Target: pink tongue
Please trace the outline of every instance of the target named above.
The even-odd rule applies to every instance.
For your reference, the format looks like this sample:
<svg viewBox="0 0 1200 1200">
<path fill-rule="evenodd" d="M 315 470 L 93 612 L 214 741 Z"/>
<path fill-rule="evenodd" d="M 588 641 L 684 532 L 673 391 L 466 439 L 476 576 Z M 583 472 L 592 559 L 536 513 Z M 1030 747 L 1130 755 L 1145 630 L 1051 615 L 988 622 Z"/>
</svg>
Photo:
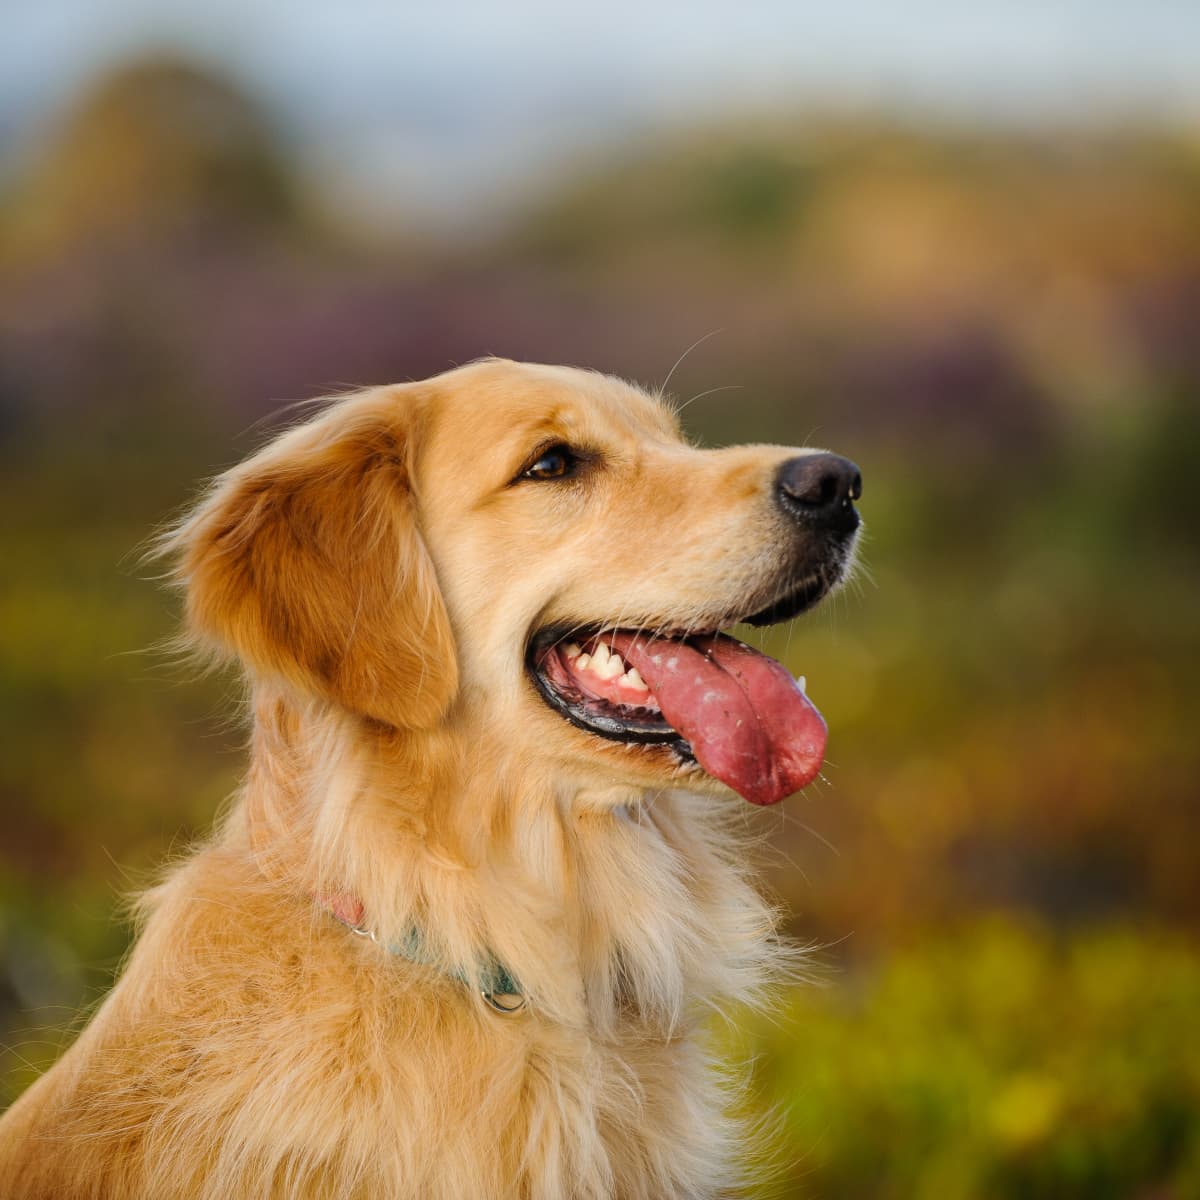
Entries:
<svg viewBox="0 0 1200 1200">
<path fill-rule="evenodd" d="M 810 783 L 822 765 L 827 733 L 825 722 L 782 664 L 727 637 L 702 637 L 683 642 L 619 632 L 612 636 L 612 646 L 630 666 L 635 666 L 660 705 L 664 718 L 688 741 L 699 764 L 755 805 L 773 804 Z"/>
</svg>

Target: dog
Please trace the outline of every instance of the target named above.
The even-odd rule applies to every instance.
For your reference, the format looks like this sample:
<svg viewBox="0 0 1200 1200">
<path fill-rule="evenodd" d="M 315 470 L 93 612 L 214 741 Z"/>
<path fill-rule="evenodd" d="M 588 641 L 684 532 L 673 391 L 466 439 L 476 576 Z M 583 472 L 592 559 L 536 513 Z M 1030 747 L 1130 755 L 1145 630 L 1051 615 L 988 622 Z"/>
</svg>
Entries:
<svg viewBox="0 0 1200 1200">
<path fill-rule="evenodd" d="M 818 774 L 827 736 L 823 719 L 783 666 L 721 632 L 738 621 L 773 625 L 811 608 L 847 575 L 858 535 L 859 469 L 833 453 L 766 446 L 695 449 L 662 398 L 595 372 L 487 359 L 423 381 L 344 396 L 222 476 L 157 544 L 186 595 L 186 636 L 205 653 L 241 660 L 253 713 L 249 774 L 215 835 L 138 900 L 138 937 L 115 987 L 70 1049 L 0 1122 L 0 1193 L 6 1200 L 352 1198 L 579 1200 L 727 1196 L 740 1186 L 747 1130 L 730 1111 L 730 1087 L 704 1037 L 712 1009 L 760 999 L 789 952 L 748 865 L 746 803 L 774 804 Z"/>
</svg>

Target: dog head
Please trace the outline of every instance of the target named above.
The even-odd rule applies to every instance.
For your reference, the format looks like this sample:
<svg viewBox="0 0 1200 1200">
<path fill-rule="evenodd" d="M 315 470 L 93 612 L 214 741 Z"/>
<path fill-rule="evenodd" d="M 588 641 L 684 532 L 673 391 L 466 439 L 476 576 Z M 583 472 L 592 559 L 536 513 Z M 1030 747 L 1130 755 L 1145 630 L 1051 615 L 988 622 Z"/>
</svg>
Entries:
<svg viewBox="0 0 1200 1200">
<path fill-rule="evenodd" d="M 211 646 L 240 657 L 250 675 L 310 704 L 328 705 L 403 739 L 444 732 L 463 745 L 492 745 L 563 780 L 651 788 L 680 784 L 699 791 L 733 790 L 761 804 L 780 799 L 816 774 L 824 744 L 824 724 L 783 668 L 719 632 L 738 621 L 767 624 L 788 619 L 817 603 L 849 570 L 857 535 L 860 481 L 853 463 L 823 452 L 758 445 L 701 451 L 685 442 L 671 409 L 637 388 L 598 374 L 489 359 L 419 384 L 373 389 L 342 400 L 223 476 L 169 540 L 187 589 L 190 628 Z"/>
</svg>

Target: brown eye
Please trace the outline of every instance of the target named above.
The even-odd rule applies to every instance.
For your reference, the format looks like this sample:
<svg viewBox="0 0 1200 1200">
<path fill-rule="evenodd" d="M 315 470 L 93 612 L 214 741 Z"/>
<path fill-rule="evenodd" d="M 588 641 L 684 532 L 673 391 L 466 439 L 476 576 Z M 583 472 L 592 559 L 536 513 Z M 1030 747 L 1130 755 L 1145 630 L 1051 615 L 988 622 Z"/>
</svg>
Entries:
<svg viewBox="0 0 1200 1200">
<path fill-rule="evenodd" d="M 564 478 L 572 475 L 579 460 L 566 445 L 556 445 L 541 453 L 537 459 L 522 472 L 521 478 L 535 480 L 548 480 Z"/>
</svg>

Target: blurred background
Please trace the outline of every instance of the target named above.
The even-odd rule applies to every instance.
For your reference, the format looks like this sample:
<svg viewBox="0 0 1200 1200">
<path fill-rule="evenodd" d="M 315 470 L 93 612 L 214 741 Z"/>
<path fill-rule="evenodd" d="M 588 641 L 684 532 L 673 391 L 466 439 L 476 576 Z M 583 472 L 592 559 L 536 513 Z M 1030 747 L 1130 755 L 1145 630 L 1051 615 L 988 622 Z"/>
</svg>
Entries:
<svg viewBox="0 0 1200 1200">
<path fill-rule="evenodd" d="M 445 5 L 50 0 L 6 12 L 0 56 L 0 1099 L 7 1103 L 58 1053 L 80 1007 L 100 995 L 127 944 L 117 899 L 207 828 L 245 762 L 230 681 L 191 681 L 151 649 L 175 627 L 176 605 L 137 565 L 137 545 L 212 473 L 247 455 L 302 400 L 342 386 L 418 378 L 486 353 L 579 364 L 670 387 L 697 439 L 826 444 L 863 465 L 866 568 L 858 585 L 787 632 L 755 636 L 807 680 L 832 729 L 825 781 L 771 813 L 770 877 L 801 940 L 819 942 L 826 985 L 796 989 L 772 1021 L 746 1017 L 725 1037 L 756 1063 L 753 1104 L 778 1113 L 783 1147 L 765 1197 L 1200 1197 L 1200 882 L 1197 859 L 1200 458 L 1200 7 L 1186 1 L 755 4 Z"/>
</svg>

